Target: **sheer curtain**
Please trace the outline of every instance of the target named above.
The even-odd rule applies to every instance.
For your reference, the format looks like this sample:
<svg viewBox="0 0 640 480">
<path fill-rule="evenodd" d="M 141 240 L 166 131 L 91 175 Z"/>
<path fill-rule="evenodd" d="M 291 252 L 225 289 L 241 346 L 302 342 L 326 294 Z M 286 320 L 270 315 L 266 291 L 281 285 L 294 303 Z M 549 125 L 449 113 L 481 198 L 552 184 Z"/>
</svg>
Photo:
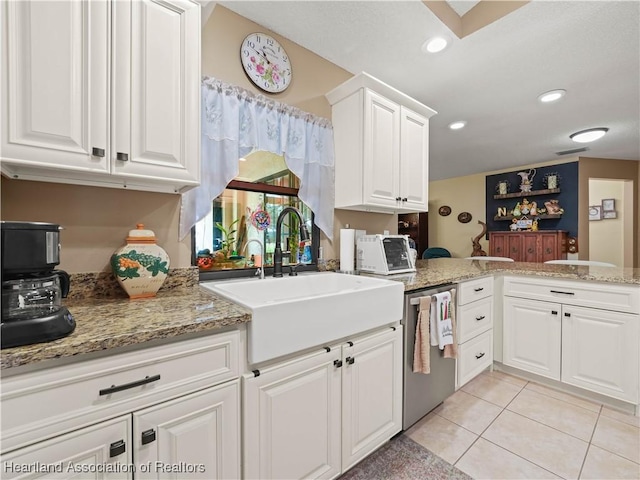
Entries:
<svg viewBox="0 0 640 480">
<path fill-rule="evenodd" d="M 212 207 L 212 201 L 220 195 L 229 183 L 239 172 L 239 159 L 255 150 L 264 150 L 283 156 L 290 171 L 300 179 L 299 198 L 314 211 L 316 224 L 330 240 L 333 234 L 334 206 L 334 156 L 333 131 L 330 121 L 246 90 L 206 76 L 201 83 L 201 185 L 183 194 L 180 215 L 180 239 L 184 238 L 195 223 L 206 216 Z"/>
</svg>

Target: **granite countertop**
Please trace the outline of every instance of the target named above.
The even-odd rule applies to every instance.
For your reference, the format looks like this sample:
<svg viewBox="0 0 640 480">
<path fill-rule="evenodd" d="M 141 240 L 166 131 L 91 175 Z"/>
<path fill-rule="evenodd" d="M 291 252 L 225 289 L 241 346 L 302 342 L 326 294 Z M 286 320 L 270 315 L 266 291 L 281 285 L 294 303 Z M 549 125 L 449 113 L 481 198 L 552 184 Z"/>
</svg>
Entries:
<svg viewBox="0 0 640 480">
<path fill-rule="evenodd" d="M 76 329 L 67 337 L 50 342 L 5 349 L 0 350 L 0 368 L 4 369 L 21 366 L 38 362 L 139 344 L 152 340 L 174 337 L 188 333 L 214 331 L 223 327 L 242 324 L 251 320 L 251 315 L 248 310 L 234 304 L 195 284 L 187 288 L 159 292 L 157 296 L 152 298 L 131 300 L 127 298 L 85 298 L 67 299 L 64 303 L 72 313 L 76 321 Z"/>
<path fill-rule="evenodd" d="M 471 260 L 451 258 L 441 258 L 437 259 L 421 260 L 416 261 L 416 273 L 385 276 L 385 278 L 404 282 L 405 291 L 410 291 L 433 287 L 444 284 L 457 282 L 494 274 L 513 275 L 531 275 L 562 279 L 594 281 L 598 282 L 640 285 L 640 269 L 629 268 L 597 267 L 520 262 L 512 262 Z"/>
<path fill-rule="evenodd" d="M 161 290 L 155 298 L 130 300 L 117 290 L 117 285 L 110 285 L 102 279 L 98 281 L 92 276 L 82 277 L 80 273 L 75 281 L 80 285 L 75 297 L 67 299 L 64 303 L 73 314 L 77 324 L 75 331 L 67 337 L 50 342 L 0 350 L 0 368 L 4 369 L 34 364 L 38 362 L 89 353 L 100 352 L 119 347 L 135 346 L 152 340 L 165 339 L 196 332 L 214 332 L 220 328 L 242 324 L 251 321 L 250 311 L 218 296 L 197 284 L 197 272 L 178 272 L 168 280 L 167 290 Z M 417 273 L 386 276 L 374 276 L 403 282 L 406 292 L 496 274 L 531 275 L 565 279 L 640 285 L 640 269 L 554 265 L 531 263 L 484 261 L 449 258 L 417 260 Z M 82 285 L 89 285 L 93 289 L 81 291 Z M 113 297 L 113 288 L 119 296 Z"/>
</svg>

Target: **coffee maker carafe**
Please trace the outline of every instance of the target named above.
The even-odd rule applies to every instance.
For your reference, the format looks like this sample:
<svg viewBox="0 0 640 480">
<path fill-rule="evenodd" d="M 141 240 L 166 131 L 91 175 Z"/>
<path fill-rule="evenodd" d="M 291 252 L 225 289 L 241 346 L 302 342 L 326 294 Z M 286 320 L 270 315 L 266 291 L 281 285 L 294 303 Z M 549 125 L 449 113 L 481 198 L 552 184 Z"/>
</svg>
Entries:
<svg viewBox="0 0 640 480">
<path fill-rule="evenodd" d="M 35 222 L 4 222 L 0 223 L 1 242 L 2 280 L 1 348 L 7 348 L 54 340 L 70 334 L 75 329 L 75 322 L 72 315 L 62 304 L 62 298 L 67 296 L 69 289 L 69 275 L 63 271 L 54 269 L 59 263 L 60 242 L 59 237 L 60 225 Z"/>
</svg>

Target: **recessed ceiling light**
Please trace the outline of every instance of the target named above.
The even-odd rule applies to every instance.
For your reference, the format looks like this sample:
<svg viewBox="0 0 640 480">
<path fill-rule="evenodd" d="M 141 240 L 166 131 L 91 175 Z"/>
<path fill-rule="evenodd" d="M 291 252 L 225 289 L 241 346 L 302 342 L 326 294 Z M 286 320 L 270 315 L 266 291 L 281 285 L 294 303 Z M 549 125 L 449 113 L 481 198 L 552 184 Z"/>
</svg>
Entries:
<svg viewBox="0 0 640 480">
<path fill-rule="evenodd" d="M 571 134 L 570 137 L 573 141 L 580 143 L 586 143 L 594 141 L 600 138 L 606 134 L 609 129 L 605 127 L 600 127 L 596 128 L 588 129 Z"/>
<path fill-rule="evenodd" d="M 549 91 L 542 94 L 538 97 L 538 100 L 543 103 L 548 103 L 556 101 L 562 98 L 566 93 L 566 91 L 562 89 L 555 90 Z"/>
<path fill-rule="evenodd" d="M 448 46 L 448 41 L 445 37 L 439 36 L 438 37 L 434 37 L 428 40 L 423 44 L 422 49 L 426 53 L 436 53 L 442 51 Z"/>
<path fill-rule="evenodd" d="M 449 126 L 450 129 L 454 130 L 458 130 L 464 128 L 466 124 L 466 121 L 458 121 L 451 123 Z"/>
</svg>

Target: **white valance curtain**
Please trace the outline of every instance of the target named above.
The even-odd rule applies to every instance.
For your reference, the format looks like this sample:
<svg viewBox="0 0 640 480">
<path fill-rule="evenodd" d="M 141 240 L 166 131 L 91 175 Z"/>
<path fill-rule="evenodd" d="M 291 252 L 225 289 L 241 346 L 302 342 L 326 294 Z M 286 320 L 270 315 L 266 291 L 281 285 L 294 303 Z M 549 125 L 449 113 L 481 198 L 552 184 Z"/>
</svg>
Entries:
<svg viewBox="0 0 640 480">
<path fill-rule="evenodd" d="M 333 130 L 330 121 L 246 90 L 206 76 L 201 85 L 201 185 L 183 194 L 180 218 L 180 238 L 184 238 L 198 221 L 206 216 L 212 208 L 212 201 L 220 195 L 229 183 L 239 172 L 239 159 L 255 150 L 264 150 L 283 156 L 290 171 L 300 179 L 299 197 L 315 213 L 315 223 L 330 240 L 333 235 L 334 205 L 334 155 Z"/>
</svg>

